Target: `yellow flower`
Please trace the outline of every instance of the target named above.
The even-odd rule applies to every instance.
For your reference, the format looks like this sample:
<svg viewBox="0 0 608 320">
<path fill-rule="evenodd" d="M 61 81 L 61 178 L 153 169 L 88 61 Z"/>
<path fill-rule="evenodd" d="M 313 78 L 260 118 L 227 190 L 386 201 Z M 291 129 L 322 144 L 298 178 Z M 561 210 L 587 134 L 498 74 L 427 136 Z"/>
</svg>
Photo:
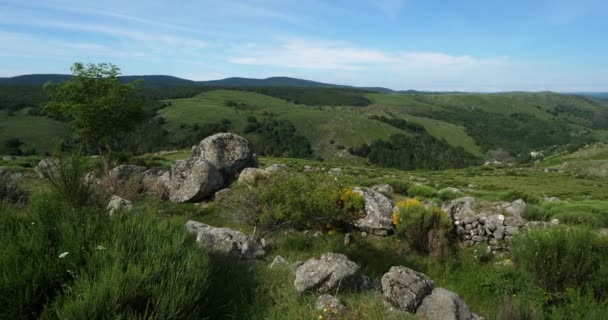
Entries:
<svg viewBox="0 0 608 320">
<path fill-rule="evenodd" d="M 321 315 L 319 315 L 318 319 L 323 319 L 323 316 Z"/>
<path fill-rule="evenodd" d="M 332 235 L 336 233 L 336 231 L 332 229 L 328 231 L 328 235 Z"/>
<path fill-rule="evenodd" d="M 421 205 L 421 203 L 417 197 L 413 197 L 415 198 L 410 198 L 400 201 L 397 205 L 398 207 L 403 208 L 407 208 Z"/>
<path fill-rule="evenodd" d="M 398 211 L 394 211 L 396 212 L 393 212 L 392 217 L 392 221 L 393 225 L 397 225 L 399 223 L 400 215 Z"/>
</svg>

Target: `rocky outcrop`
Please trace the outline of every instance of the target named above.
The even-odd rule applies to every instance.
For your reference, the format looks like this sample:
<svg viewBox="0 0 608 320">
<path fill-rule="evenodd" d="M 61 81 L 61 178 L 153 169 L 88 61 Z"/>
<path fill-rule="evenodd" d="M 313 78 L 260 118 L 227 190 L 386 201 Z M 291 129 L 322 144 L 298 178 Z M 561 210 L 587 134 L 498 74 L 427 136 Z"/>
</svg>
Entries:
<svg viewBox="0 0 608 320">
<path fill-rule="evenodd" d="M 345 255 L 336 253 L 326 253 L 319 257 L 310 259 L 296 269 L 296 278 L 294 284 L 298 293 L 303 293 L 307 292 L 320 293 L 353 291 L 365 288 L 370 285 L 370 280 L 361 273 L 360 268 L 357 264 L 349 260 Z"/>
<path fill-rule="evenodd" d="M 203 200 L 214 194 L 214 192 L 222 188 L 224 184 L 223 177 L 213 164 L 206 160 L 198 158 L 191 158 L 187 160 L 178 160 L 174 162 L 171 168 L 170 191 L 169 197 L 171 201 L 180 203 L 187 202 L 195 202 Z"/>
<path fill-rule="evenodd" d="M 133 206 L 131 201 L 124 199 L 119 196 L 115 195 L 113 195 L 110 200 L 108 204 L 107 209 L 109 214 L 112 215 L 115 213 L 122 212 L 126 212 L 131 211 Z"/>
<path fill-rule="evenodd" d="M 195 221 L 191 221 L 186 222 L 186 227 L 189 232 L 197 235 L 196 241 L 202 246 L 211 251 L 229 255 L 239 259 L 262 259 L 266 254 L 263 241 L 257 237 L 227 228 L 218 228 Z"/>
<path fill-rule="evenodd" d="M 40 178 L 50 177 L 54 177 L 58 175 L 59 173 L 60 162 L 57 158 L 42 158 L 35 169 L 35 170 L 39 177 Z"/>
<path fill-rule="evenodd" d="M 472 320 L 478 317 L 469 311 L 468 307 L 460 298 L 457 294 L 442 288 L 435 288 L 431 294 L 424 298 L 421 304 L 416 311 L 416 314 L 419 318 L 427 320 Z"/>
<path fill-rule="evenodd" d="M 264 169 L 258 168 L 247 168 L 243 169 L 239 175 L 238 180 L 238 184 L 255 184 L 260 181 L 273 175 L 278 174 L 287 173 L 287 166 L 280 164 L 274 164 Z"/>
<path fill-rule="evenodd" d="M 392 220 L 393 206 L 391 201 L 384 195 L 374 190 L 363 188 L 355 188 L 353 191 L 362 196 L 365 203 L 365 208 L 364 210 L 365 216 L 355 221 L 353 224 L 358 229 L 377 235 L 388 235 L 392 229 Z"/>
<path fill-rule="evenodd" d="M 171 184 L 171 172 L 169 169 L 161 168 L 151 168 L 141 173 L 141 179 L 142 191 L 147 194 L 156 196 L 162 199 L 168 199 L 170 194 Z"/>
<path fill-rule="evenodd" d="M 387 184 L 379 184 L 371 187 L 372 190 L 377 192 L 386 194 L 389 193 L 393 193 L 394 191 L 393 187 L 391 185 Z"/>
<path fill-rule="evenodd" d="M 231 133 L 219 133 L 203 139 L 193 150 L 192 158 L 204 159 L 208 161 L 216 167 L 222 175 L 222 176 L 227 185 L 234 180 L 242 170 L 248 167 L 257 167 L 257 159 L 253 151 L 253 147 L 247 139 Z"/>
<path fill-rule="evenodd" d="M 477 204 L 474 198 L 468 197 L 464 197 L 454 200 L 445 202 L 441 208 L 452 218 L 457 239 L 466 247 L 472 246 L 481 243 L 487 243 L 489 251 L 495 254 L 509 251 L 509 244 L 512 236 L 522 231 L 537 227 L 548 227 L 559 224 L 559 221 L 545 222 L 527 222 L 523 217 L 527 206 L 523 200 L 519 199 L 512 202 L 505 202 L 485 203 Z"/>
<path fill-rule="evenodd" d="M 434 283 L 430 278 L 423 274 L 402 266 L 394 266 L 381 278 L 382 288 L 382 293 L 386 300 L 401 310 L 410 313 L 414 313 L 425 298 L 433 291 Z"/>
<path fill-rule="evenodd" d="M 140 174 L 147 170 L 147 168 L 142 166 L 130 165 L 120 165 L 108 171 L 108 176 L 113 179 L 120 181 L 126 181 L 135 177 L 140 178 Z"/>
</svg>

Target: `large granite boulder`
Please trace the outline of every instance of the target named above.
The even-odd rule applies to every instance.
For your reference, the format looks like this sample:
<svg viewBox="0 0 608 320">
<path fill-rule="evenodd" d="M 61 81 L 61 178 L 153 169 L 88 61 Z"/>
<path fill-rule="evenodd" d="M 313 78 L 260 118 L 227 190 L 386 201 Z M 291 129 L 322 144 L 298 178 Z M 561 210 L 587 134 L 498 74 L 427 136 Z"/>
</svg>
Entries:
<svg viewBox="0 0 608 320">
<path fill-rule="evenodd" d="M 251 143 L 246 139 L 240 136 L 230 133 L 219 133 L 203 139 L 193 150 L 192 158 L 198 158 L 207 160 L 217 168 L 222 175 L 226 184 L 228 184 L 234 180 L 242 170 L 248 167 L 257 167 L 257 159 L 254 153 Z"/>
<path fill-rule="evenodd" d="M 426 297 L 416 311 L 416 315 L 420 318 L 426 320 L 472 320 L 477 317 L 470 311 L 468 307 L 457 294 L 442 288 L 437 288 L 433 290 L 431 294 Z"/>
<path fill-rule="evenodd" d="M 430 278 L 423 274 L 402 266 L 393 266 L 388 272 L 384 274 L 381 280 L 382 288 L 382 292 L 386 300 L 401 310 L 407 312 L 414 313 L 425 298 L 433 291 L 434 283 Z"/>
<path fill-rule="evenodd" d="M 365 188 L 355 188 L 353 191 L 362 196 L 365 203 L 365 216 L 353 222 L 354 226 L 359 229 L 377 235 L 388 235 L 392 228 L 392 222 L 393 206 L 391 201 L 384 195 L 376 191 Z"/>
<path fill-rule="evenodd" d="M 198 158 L 191 158 L 187 160 L 178 160 L 174 162 L 171 168 L 170 189 L 169 197 L 171 201 L 180 203 L 187 202 L 195 202 L 203 200 L 213 195 L 215 191 L 221 189 L 224 184 L 223 177 L 213 164 L 206 160 Z"/>
<path fill-rule="evenodd" d="M 319 258 L 311 258 L 296 269 L 296 278 L 294 283 L 296 290 L 300 293 L 310 292 L 319 293 L 333 293 L 358 290 L 370 286 L 370 280 L 361 273 L 360 268 L 356 263 L 349 260 L 345 255 L 336 253 L 325 253 Z"/>
<path fill-rule="evenodd" d="M 264 247 L 264 241 L 252 235 L 248 235 L 244 233 L 227 228 L 218 228 L 195 221 L 191 220 L 186 223 L 186 227 L 189 232 L 197 235 L 196 241 L 202 246 L 213 252 L 223 253 L 241 259 L 262 259 L 266 254 Z"/>
<path fill-rule="evenodd" d="M 443 204 L 442 209 L 445 212 L 454 220 L 452 221 L 464 220 L 476 216 L 477 214 L 475 211 L 476 200 L 472 197 L 462 197 L 451 201 L 447 201 Z"/>
</svg>

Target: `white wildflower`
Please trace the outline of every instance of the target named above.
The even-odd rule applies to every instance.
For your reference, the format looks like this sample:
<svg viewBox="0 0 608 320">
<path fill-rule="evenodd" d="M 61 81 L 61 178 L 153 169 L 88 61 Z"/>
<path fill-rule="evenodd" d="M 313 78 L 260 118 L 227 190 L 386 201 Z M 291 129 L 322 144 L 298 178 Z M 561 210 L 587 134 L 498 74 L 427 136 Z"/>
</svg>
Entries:
<svg viewBox="0 0 608 320">
<path fill-rule="evenodd" d="M 96 247 L 96 250 L 104 250 L 107 248 L 103 247 L 105 246 L 99 245 Z"/>
<path fill-rule="evenodd" d="M 59 257 L 60 258 L 64 258 L 70 253 L 68 252 L 64 252 L 60 254 Z"/>
</svg>

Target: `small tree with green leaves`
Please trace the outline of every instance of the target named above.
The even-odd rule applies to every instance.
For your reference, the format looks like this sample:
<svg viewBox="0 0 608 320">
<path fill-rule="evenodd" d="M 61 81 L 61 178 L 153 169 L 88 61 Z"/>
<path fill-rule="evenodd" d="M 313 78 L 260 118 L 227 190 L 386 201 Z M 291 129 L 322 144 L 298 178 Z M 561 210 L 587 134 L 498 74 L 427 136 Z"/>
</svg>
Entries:
<svg viewBox="0 0 608 320">
<path fill-rule="evenodd" d="M 51 101 L 45 106 L 47 110 L 67 116 L 72 120 L 77 132 L 89 149 L 98 151 L 103 160 L 106 171 L 108 164 L 107 160 L 112 150 L 112 146 L 126 133 L 134 129 L 135 125 L 142 119 L 142 109 L 144 101 L 139 93 L 140 81 L 127 84 L 122 83 L 119 78 L 120 70 L 117 66 L 108 63 L 90 64 L 75 63 L 71 68 L 73 76 L 71 80 L 60 83 L 46 83 L 44 87 Z"/>
</svg>

